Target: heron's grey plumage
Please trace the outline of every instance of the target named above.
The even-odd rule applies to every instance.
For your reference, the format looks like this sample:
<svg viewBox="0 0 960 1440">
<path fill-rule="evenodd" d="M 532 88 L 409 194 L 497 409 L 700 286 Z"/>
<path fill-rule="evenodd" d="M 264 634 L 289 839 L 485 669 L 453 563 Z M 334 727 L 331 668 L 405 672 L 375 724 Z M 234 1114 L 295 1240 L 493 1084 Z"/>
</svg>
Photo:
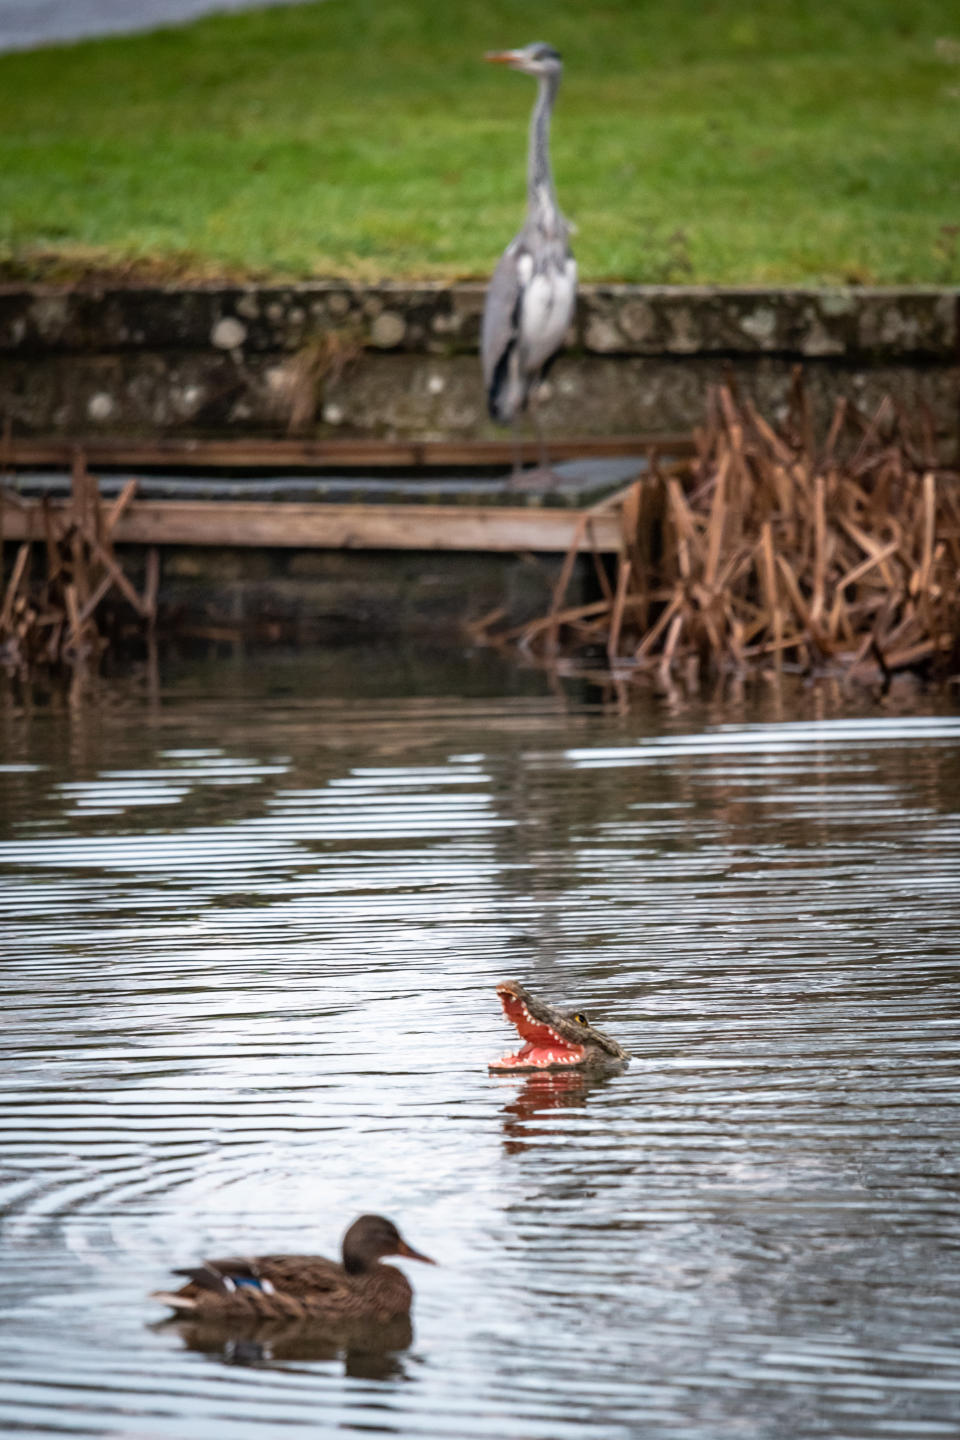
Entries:
<svg viewBox="0 0 960 1440">
<path fill-rule="evenodd" d="M 502 255 L 488 288 L 483 319 L 481 350 L 488 405 L 492 419 L 509 424 L 524 407 L 560 347 L 573 315 L 576 293 L 576 266 L 568 244 L 569 226 L 557 203 L 549 155 L 550 119 L 563 68 L 558 53 L 547 45 L 535 44 L 518 51 L 499 52 L 489 57 L 537 77 L 538 92 L 531 120 L 528 172 L 527 214 L 524 226 Z"/>
</svg>

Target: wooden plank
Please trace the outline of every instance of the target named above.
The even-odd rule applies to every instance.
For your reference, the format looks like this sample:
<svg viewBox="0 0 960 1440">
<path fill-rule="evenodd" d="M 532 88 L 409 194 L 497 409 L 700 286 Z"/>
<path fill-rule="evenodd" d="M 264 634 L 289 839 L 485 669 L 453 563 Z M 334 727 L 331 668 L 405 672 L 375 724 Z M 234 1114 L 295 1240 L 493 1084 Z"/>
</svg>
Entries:
<svg viewBox="0 0 960 1440">
<path fill-rule="evenodd" d="M 512 466 L 515 453 L 511 440 L 415 441 L 351 439 L 314 441 L 301 439 L 202 439 L 167 437 L 142 441 L 112 438 L 83 437 L 81 442 L 87 465 L 139 468 L 183 467 L 253 469 L 288 469 L 468 466 Z M 550 440 L 548 448 L 552 461 L 646 454 L 650 448 L 686 455 L 693 449 L 689 435 L 663 433 L 597 438 L 573 438 Z M 69 467 L 78 440 L 52 437 L 9 440 L 5 454 L 7 467 L 38 466 Z M 525 462 L 538 460 L 538 446 L 525 440 L 518 447 Z"/>
<path fill-rule="evenodd" d="M 611 552 L 620 549 L 620 525 L 617 515 L 592 514 L 589 538 L 580 509 L 423 505 L 178 501 L 136 501 L 118 518 L 110 539 L 117 544 L 383 549 L 566 552 L 576 540 L 578 549 Z M 41 539 L 43 534 L 41 502 L 35 501 L 6 513 L 6 538 L 12 540 Z M 64 514 L 70 502 L 47 502 L 54 516 Z"/>
</svg>

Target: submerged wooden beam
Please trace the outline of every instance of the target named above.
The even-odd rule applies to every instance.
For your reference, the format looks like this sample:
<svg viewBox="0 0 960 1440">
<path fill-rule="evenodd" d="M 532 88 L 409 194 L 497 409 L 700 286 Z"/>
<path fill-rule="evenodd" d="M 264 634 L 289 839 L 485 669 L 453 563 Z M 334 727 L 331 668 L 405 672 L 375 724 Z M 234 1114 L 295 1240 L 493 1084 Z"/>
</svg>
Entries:
<svg viewBox="0 0 960 1440">
<path fill-rule="evenodd" d="M 577 537 L 579 549 L 611 552 L 620 549 L 621 531 L 618 515 L 593 512 L 589 528 L 580 524 L 583 512 L 575 509 L 453 505 L 298 503 L 230 501 L 164 501 L 134 500 L 116 520 L 111 537 L 115 544 L 369 549 L 566 552 Z M 3 508 L 3 538 L 7 540 L 43 540 L 43 507 L 40 501 L 22 499 Z M 66 522 L 71 518 L 70 501 L 49 502 L 51 513 Z"/>
<path fill-rule="evenodd" d="M 413 441 L 354 439 L 324 440 L 254 438 L 224 439 L 159 438 L 143 441 L 91 437 L 10 439 L 3 457 L 9 469 L 25 466 L 68 466 L 79 445 L 88 465 L 153 469 L 174 467 L 255 469 L 388 468 L 511 466 L 516 456 L 511 440 Z M 688 454 L 692 448 L 690 435 L 646 434 L 602 438 L 550 439 L 549 451 L 552 461 L 646 454 L 654 446 L 662 453 Z M 524 460 L 537 461 L 537 444 L 523 441 L 519 448 Z"/>
</svg>

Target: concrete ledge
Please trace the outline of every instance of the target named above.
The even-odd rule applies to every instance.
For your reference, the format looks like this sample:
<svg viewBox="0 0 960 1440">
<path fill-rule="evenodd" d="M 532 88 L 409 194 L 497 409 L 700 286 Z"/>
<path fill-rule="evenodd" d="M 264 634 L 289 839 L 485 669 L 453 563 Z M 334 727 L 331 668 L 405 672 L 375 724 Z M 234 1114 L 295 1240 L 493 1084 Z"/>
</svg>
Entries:
<svg viewBox="0 0 960 1440">
<path fill-rule="evenodd" d="M 442 354 L 476 352 L 485 287 L 480 283 L 352 286 L 332 281 L 282 286 L 119 287 L 101 290 L 0 286 L 0 353 L 117 353 L 144 349 L 264 353 L 296 351 L 318 333 L 353 329 L 367 349 Z M 958 347 L 958 293 L 952 290 L 909 288 L 772 289 L 617 285 L 583 285 L 570 343 L 588 355 L 645 355 L 790 354 L 809 357 L 956 358 Z"/>
<path fill-rule="evenodd" d="M 0 413 L 24 434 L 69 433 L 286 432 L 430 438 L 489 435 L 476 359 L 484 287 L 479 283 L 359 286 L 332 281 L 296 285 L 90 288 L 0 287 Z M 545 420 L 555 435 L 603 434 L 688 428 L 700 420 L 707 386 L 732 377 L 770 414 L 782 407 L 793 365 L 803 365 L 821 410 L 841 393 L 869 407 L 885 388 L 930 408 L 941 436 L 955 434 L 960 383 L 960 329 L 957 290 L 871 289 L 776 290 L 596 285 L 583 287 L 574 325 L 545 397 Z"/>
<path fill-rule="evenodd" d="M 287 545 L 199 546 L 179 545 L 159 550 L 158 631 L 161 636 L 233 641 L 245 638 L 272 643 L 339 645 L 389 641 L 433 642 L 462 647 L 469 642 L 470 625 L 496 610 L 504 626 L 525 624 L 546 611 L 561 573 L 569 570 L 562 554 L 428 550 L 298 548 Z M 573 606 L 595 598 L 594 560 L 582 555 L 569 573 L 568 599 Z M 116 552 L 126 574 L 140 594 L 145 589 L 148 547 L 124 543 Z M 5 544 L 7 566 L 15 561 L 15 544 Z"/>
</svg>

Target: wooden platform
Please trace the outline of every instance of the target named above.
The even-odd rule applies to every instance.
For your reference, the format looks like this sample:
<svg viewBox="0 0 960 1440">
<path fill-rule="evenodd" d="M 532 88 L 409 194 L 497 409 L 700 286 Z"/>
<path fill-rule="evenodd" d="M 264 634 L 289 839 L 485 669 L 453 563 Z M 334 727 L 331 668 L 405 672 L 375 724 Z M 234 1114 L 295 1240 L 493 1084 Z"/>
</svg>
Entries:
<svg viewBox="0 0 960 1440">
<path fill-rule="evenodd" d="M 118 545 L 564 553 L 573 546 L 586 552 L 614 552 L 620 548 L 619 522 L 606 500 L 643 472 L 649 463 L 637 440 L 571 441 L 550 446 L 556 468 L 546 487 L 528 479 L 512 488 L 505 464 L 512 450 L 508 442 L 396 444 L 392 442 L 245 440 L 66 441 L 45 439 L 17 440 L 8 435 L 2 446 L 0 533 L 5 541 L 44 541 L 44 506 L 61 529 L 70 522 L 76 500 L 71 491 L 77 474 L 96 477 L 101 501 L 123 496 L 111 524 L 111 541 Z"/>
<path fill-rule="evenodd" d="M 111 536 L 115 544 L 360 549 L 567 552 L 574 541 L 583 511 L 568 509 L 401 504 L 397 505 L 300 504 L 234 501 L 132 501 L 117 522 Z M 3 504 L 2 537 L 9 541 L 44 540 L 42 501 L 20 499 Z M 615 515 L 597 514 L 584 529 L 577 548 L 609 553 L 620 548 L 620 527 Z M 47 502 L 55 516 L 69 521 L 71 506 L 69 501 Z"/>
<path fill-rule="evenodd" d="M 145 469 L 190 468 L 241 470 L 412 469 L 510 467 L 518 452 L 524 463 L 537 463 L 537 444 L 526 439 L 515 446 L 511 440 L 413 441 L 355 439 L 325 440 L 258 438 L 229 439 L 158 437 L 147 440 L 87 437 L 72 439 L 59 437 L 23 438 L 9 436 L 0 441 L 0 464 L 11 470 L 26 467 L 69 467 L 77 450 L 81 449 L 89 467 Z M 693 449 L 690 435 L 645 433 L 600 439 L 583 438 L 551 439 L 549 447 L 551 461 L 643 455 L 655 450 L 681 455 Z"/>
</svg>

